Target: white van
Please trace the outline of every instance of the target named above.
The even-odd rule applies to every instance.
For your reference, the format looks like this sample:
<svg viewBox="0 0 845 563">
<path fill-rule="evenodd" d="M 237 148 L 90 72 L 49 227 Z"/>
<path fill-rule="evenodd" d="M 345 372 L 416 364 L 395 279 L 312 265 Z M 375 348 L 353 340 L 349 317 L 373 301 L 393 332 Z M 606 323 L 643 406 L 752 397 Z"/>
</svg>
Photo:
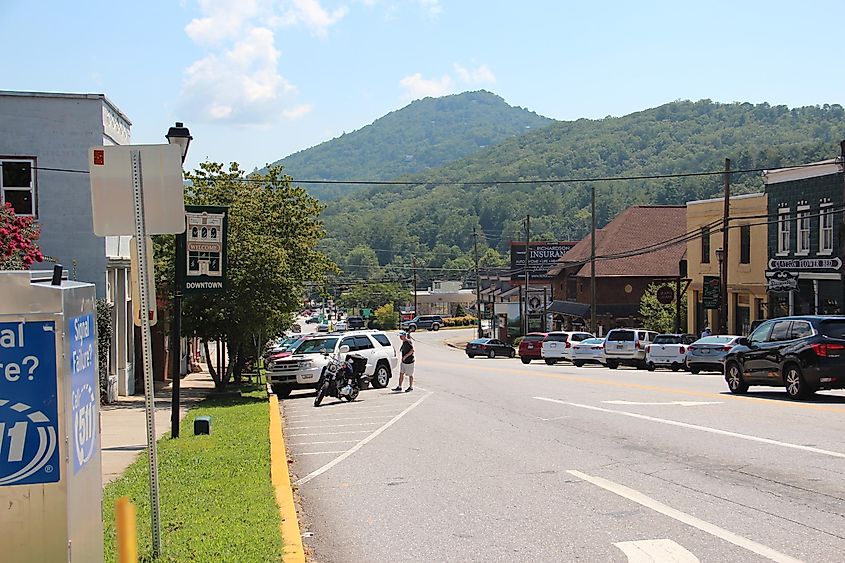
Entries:
<svg viewBox="0 0 845 563">
<path fill-rule="evenodd" d="M 659 333 L 642 328 L 633 329 L 629 328 L 618 328 L 608 332 L 605 341 L 605 354 L 607 367 L 614 370 L 620 365 L 626 365 L 642 369 L 646 369 L 646 348 Z"/>
</svg>

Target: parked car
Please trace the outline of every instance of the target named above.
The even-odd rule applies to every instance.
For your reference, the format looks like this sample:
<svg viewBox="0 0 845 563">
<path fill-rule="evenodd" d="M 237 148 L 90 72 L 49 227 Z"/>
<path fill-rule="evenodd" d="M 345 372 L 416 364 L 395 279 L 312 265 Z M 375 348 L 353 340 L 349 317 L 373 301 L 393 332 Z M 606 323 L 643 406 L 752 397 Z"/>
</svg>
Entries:
<svg viewBox="0 0 845 563">
<path fill-rule="evenodd" d="M 659 334 L 654 339 L 652 343 L 646 346 L 646 360 L 647 368 L 652 371 L 659 367 L 666 367 L 676 371 L 686 367 L 686 358 L 689 345 L 697 340 L 696 335 L 686 334 Z"/>
<path fill-rule="evenodd" d="M 573 344 L 571 348 L 571 361 L 577 367 L 581 367 L 588 363 L 605 364 L 605 359 L 604 346 L 605 338 L 588 338 Z"/>
<path fill-rule="evenodd" d="M 329 324 L 325 322 L 319 322 L 317 326 L 316 331 L 319 332 L 328 332 L 329 330 Z"/>
<path fill-rule="evenodd" d="M 548 365 L 553 365 L 559 361 L 563 360 L 572 361 L 572 346 L 576 343 L 586 339 L 593 338 L 592 334 L 584 332 L 570 332 L 564 331 L 562 332 L 549 332 L 542 343 L 541 350 L 541 356 Z"/>
<path fill-rule="evenodd" d="M 657 336 L 656 332 L 643 329 L 620 328 L 611 330 L 606 334 L 605 345 L 606 366 L 611 369 L 615 369 L 620 365 L 627 365 L 642 369 L 646 368 L 646 347 Z"/>
<path fill-rule="evenodd" d="M 772 319 L 763 323 L 746 338 L 738 338 L 737 345 L 725 356 L 725 378 L 731 393 L 741 394 L 747 392 L 749 385 L 783 386 L 791 399 L 802 399 L 820 389 L 845 389 L 845 316 L 802 316 Z"/>
<path fill-rule="evenodd" d="M 410 320 L 400 323 L 400 328 L 407 331 L 412 332 L 418 329 L 426 329 L 436 331 L 443 325 L 443 320 L 441 316 L 437 315 L 425 315 L 421 316 L 417 316 Z"/>
<path fill-rule="evenodd" d="M 319 317 L 315 315 L 306 319 L 306 324 L 315 324 L 320 322 Z"/>
<path fill-rule="evenodd" d="M 465 351 L 469 358 L 473 358 L 477 356 L 485 356 L 490 358 L 503 357 L 514 358 L 516 354 L 514 347 L 498 339 L 484 338 L 481 338 L 470 341 L 466 346 Z"/>
<path fill-rule="evenodd" d="M 702 371 L 715 371 L 720 373 L 724 373 L 724 361 L 727 354 L 736 344 L 740 336 L 732 335 L 714 335 L 704 337 L 696 341 L 690 345 L 687 351 L 686 364 L 689 371 L 694 374 L 698 374 Z"/>
<path fill-rule="evenodd" d="M 530 332 L 522 338 L 519 344 L 519 352 L 520 358 L 523 364 L 529 364 L 532 359 L 541 359 L 542 355 L 542 345 L 543 341 L 548 334 L 544 332 Z"/>
<path fill-rule="evenodd" d="M 351 316 L 347 318 L 347 323 L 349 330 L 353 330 L 362 329 L 366 328 L 366 324 L 364 318 L 359 316 Z"/>
<path fill-rule="evenodd" d="M 334 329 L 335 331 L 342 332 L 346 331 L 348 327 L 347 322 L 342 320 L 340 320 L 335 322 Z"/>
<path fill-rule="evenodd" d="M 398 366 L 399 358 L 388 336 L 380 331 L 368 330 L 366 331 L 352 331 L 344 334 L 311 336 L 305 338 L 293 351 L 291 356 L 268 363 L 267 377 L 274 392 L 282 398 L 286 397 L 295 389 L 311 389 L 315 387 L 328 361 L 326 354 L 338 354 L 341 346 L 349 346 L 350 353 L 362 356 L 368 361 L 364 373 L 365 382 L 377 388 L 385 388 Z"/>
</svg>

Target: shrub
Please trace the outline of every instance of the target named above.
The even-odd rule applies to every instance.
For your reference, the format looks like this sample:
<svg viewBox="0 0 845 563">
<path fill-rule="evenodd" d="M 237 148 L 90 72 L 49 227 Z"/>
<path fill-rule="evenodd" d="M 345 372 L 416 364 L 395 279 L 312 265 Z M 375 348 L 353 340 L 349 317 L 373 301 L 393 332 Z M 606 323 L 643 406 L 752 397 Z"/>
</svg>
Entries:
<svg viewBox="0 0 845 563">
<path fill-rule="evenodd" d="M 389 330 L 397 328 L 400 323 L 400 314 L 395 311 L 392 302 L 376 309 L 375 314 L 376 322 L 372 324 L 378 324 L 380 329 L 385 330 Z"/>
</svg>

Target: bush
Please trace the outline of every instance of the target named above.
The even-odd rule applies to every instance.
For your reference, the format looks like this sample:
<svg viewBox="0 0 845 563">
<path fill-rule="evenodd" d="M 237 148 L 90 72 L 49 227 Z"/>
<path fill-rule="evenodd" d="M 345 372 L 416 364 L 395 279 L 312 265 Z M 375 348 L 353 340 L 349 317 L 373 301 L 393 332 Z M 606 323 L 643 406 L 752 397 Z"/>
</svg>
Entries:
<svg viewBox="0 0 845 563">
<path fill-rule="evenodd" d="M 514 339 L 513 344 L 515 347 L 519 347 L 519 345 L 523 339 L 523 336 L 519 336 Z"/>
<path fill-rule="evenodd" d="M 392 303 L 389 303 L 375 310 L 375 325 L 376 323 L 381 330 L 389 330 L 396 329 L 400 323 L 400 314 L 395 311 Z"/>
<path fill-rule="evenodd" d="M 444 318 L 443 327 L 451 327 L 472 326 L 477 324 L 477 318 L 473 316 L 466 315 L 461 317 L 452 317 Z"/>
<path fill-rule="evenodd" d="M 98 362 L 101 399 L 104 403 L 107 397 L 108 389 L 109 362 L 110 346 L 113 333 L 112 320 L 112 314 L 113 306 L 105 299 L 98 299 L 96 302 L 96 318 L 98 341 Z"/>
</svg>

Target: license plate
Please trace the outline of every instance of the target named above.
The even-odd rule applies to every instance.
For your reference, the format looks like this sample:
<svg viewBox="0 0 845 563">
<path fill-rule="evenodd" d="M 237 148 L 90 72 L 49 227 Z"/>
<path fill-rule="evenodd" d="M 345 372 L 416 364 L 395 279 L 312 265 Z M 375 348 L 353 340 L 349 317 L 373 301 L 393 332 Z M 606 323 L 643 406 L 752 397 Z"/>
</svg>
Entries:
<svg viewBox="0 0 845 563">
<path fill-rule="evenodd" d="M 555 348 L 556 346 L 556 344 L 554 343 L 550 343 L 549 346 L 551 348 Z"/>
<path fill-rule="evenodd" d="M 616 347 L 618 349 L 623 349 L 624 347 L 625 346 L 621 344 L 617 344 Z"/>
<path fill-rule="evenodd" d="M 700 352 L 701 354 L 706 355 L 710 354 L 710 350 L 708 349 L 702 349 Z"/>
</svg>

